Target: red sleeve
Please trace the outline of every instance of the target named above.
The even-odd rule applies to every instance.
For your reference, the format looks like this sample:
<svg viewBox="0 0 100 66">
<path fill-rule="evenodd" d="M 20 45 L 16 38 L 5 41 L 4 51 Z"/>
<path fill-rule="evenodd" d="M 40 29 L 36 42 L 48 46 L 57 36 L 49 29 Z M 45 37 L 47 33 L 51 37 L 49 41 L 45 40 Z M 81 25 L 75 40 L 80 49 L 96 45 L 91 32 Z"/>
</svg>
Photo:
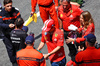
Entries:
<svg viewBox="0 0 100 66">
<path fill-rule="evenodd" d="M 95 30 L 94 25 L 93 23 L 90 25 L 89 25 L 83 37 L 89 35 L 87 34 L 91 33 L 94 34 L 94 28 Z M 93 32 L 93 33 L 92 33 L 92 32 Z"/>
<path fill-rule="evenodd" d="M 78 38 L 77 37 L 76 42 L 80 43 L 80 41 L 84 41 L 85 40 L 84 36 L 86 36 L 90 33 L 94 34 L 94 28 L 95 30 L 94 25 L 93 23 L 90 25 L 89 25 L 83 37 L 82 35 L 82 38 Z"/>
<path fill-rule="evenodd" d="M 43 33 L 45 32 L 42 32 L 42 35 L 41 42 L 45 42 L 44 34 Z"/>
<path fill-rule="evenodd" d="M 57 46 L 63 46 L 64 44 L 64 37 L 63 33 L 58 36 Z"/>
<path fill-rule="evenodd" d="M 78 43 L 82 42 L 80 41 L 85 41 L 85 38 L 83 37 L 81 38 L 77 38 L 76 41 Z"/>
<path fill-rule="evenodd" d="M 32 11 L 35 12 L 36 4 L 37 4 L 37 0 L 31 0 L 31 3 Z"/>
<path fill-rule="evenodd" d="M 58 17 L 62 20 L 64 20 L 63 9 L 62 10 L 62 6 L 63 5 L 59 6 L 58 11 Z"/>
<path fill-rule="evenodd" d="M 54 0 L 55 2 L 55 6 L 58 6 L 58 0 Z"/>
<path fill-rule="evenodd" d="M 82 62 L 82 55 L 80 53 L 82 52 L 80 52 L 75 56 L 75 61 L 77 65 L 79 63 Z"/>
<path fill-rule="evenodd" d="M 61 6 L 59 6 L 58 9 L 58 16 L 60 19 L 61 10 Z"/>
<path fill-rule="evenodd" d="M 82 28 L 78 28 L 78 29 L 79 34 L 82 30 Z"/>
</svg>

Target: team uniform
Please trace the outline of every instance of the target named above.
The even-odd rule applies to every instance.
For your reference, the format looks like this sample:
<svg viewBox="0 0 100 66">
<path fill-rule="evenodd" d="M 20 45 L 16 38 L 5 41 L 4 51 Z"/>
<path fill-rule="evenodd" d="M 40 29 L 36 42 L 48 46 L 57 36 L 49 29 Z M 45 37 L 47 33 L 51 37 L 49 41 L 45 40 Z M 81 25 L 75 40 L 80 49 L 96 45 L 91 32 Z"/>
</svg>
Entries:
<svg viewBox="0 0 100 66">
<path fill-rule="evenodd" d="M 94 34 L 95 30 L 95 27 L 93 23 L 92 23 L 87 27 L 86 31 L 84 27 L 79 28 L 78 31 L 80 33 L 82 33 L 82 38 L 76 38 L 76 42 L 79 43 L 86 40 L 85 39 L 84 37 L 91 33 L 92 34 Z"/>
<path fill-rule="evenodd" d="M 58 62 L 64 59 L 65 57 L 64 46 L 63 48 L 64 43 L 62 42 L 64 42 L 64 38 L 63 33 L 61 30 L 57 29 L 56 28 L 52 36 L 51 37 L 50 33 L 43 31 L 42 30 L 42 35 L 41 42 L 46 43 L 47 44 L 48 52 L 49 53 L 54 50 L 57 46 L 62 46 L 61 49 L 58 49 L 60 50 L 50 56 L 49 57 L 50 61 L 53 62 Z"/>
<path fill-rule="evenodd" d="M 78 7 L 79 6 L 73 5 L 71 3 L 71 7 L 66 11 L 68 12 L 63 12 L 63 6 L 61 6 L 63 5 L 59 6 L 58 11 L 58 16 L 61 20 L 63 25 L 64 33 L 64 38 L 67 39 L 67 37 L 70 31 L 68 28 L 71 24 L 72 24 L 79 28 L 80 26 L 80 19 L 79 21 L 80 14 L 84 11 L 82 10 Z M 69 48 L 71 58 L 76 55 L 77 51 L 74 45 L 72 44 L 67 44 L 67 45 Z M 72 58 L 72 60 L 73 60 L 73 59 Z"/>
<path fill-rule="evenodd" d="M 4 7 L 0 13 L 0 26 L 3 34 L 2 35 L 3 41 L 6 47 L 8 54 L 9 57 L 11 62 L 15 62 L 16 61 L 14 56 L 13 58 L 13 49 L 12 44 L 10 38 L 10 34 L 11 30 L 14 30 L 10 28 L 9 29 L 9 24 L 12 24 L 10 23 L 14 24 L 15 20 L 20 17 L 21 17 L 21 16 L 18 10 L 16 10 L 13 6 L 11 12 L 9 12 L 5 11 L 5 9 Z"/>
<path fill-rule="evenodd" d="M 68 29 L 68 25 L 69 27 L 71 23 L 72 24 L 79 28 L 80 26 L 80 21 L 79 20 L 80 14 L 84 11 L 82 10 L 77 6 L 73 5 L 72 4 L 67 13 L 63 12 L 63 6 L 61 5 L 58 9 L 58 17 L 62 20 L 63 24 L 63 29 L 66 31 L 71 31 Z"/>
<path fill-rule="evenodd" d="M 26 47 L 25 43 L 25 39 L 27 35 L 28 34 L 24 31 L 20 29 L 15 30 L 17 29 L 15 29 L 11 31 L 11 35 L 10 36 L 13 46 L 13 47 L 15 51 L 14 50 L 16 56 L 16 53 L 18 50 Z"/>
<path fill-rule="evenodd" d="M 24 49 L 21 49 L 21 50 L 17 52 L 17 62 L 19 66 L 46 66 L 45 60 L 42 53 L 38 52 L 35 48 L 34 50 L 32 46 L 28 46 Z"/>
<path fill-rule="evenodd" d="M 32 10 L 34 13 L 35 11 L 36 3 L 38 3 L 40 14 L 41 17 L 43 21 L 43 24 L 48 18 L 49 20 L 49 15 L 51 18 L 52 19 L 56 22 L 55 23 L 56 28 L 59 28 L 59 22 L 58 24 L 57 14 L 55 8 L 55 6 L 58 6 L 58 0 L 54 0 L 55 1 L 55 5 L 54 6 L 53 0 L 35 0 L 31 0 Z"/>
<path fill-rule="evenodd" d="M 75 60 L 76 64 L 78 64 L 78 66 L 100 66 L 100 52 L 99 54 L 100 50 L 100 49 L 96 49 L 95 47 L 90 47 L 86 48 L 86 50 L 80 52 L 76 55 Z M 92 55 L 91 56 L 91 54 L 92 54 Z"/>
</svg>

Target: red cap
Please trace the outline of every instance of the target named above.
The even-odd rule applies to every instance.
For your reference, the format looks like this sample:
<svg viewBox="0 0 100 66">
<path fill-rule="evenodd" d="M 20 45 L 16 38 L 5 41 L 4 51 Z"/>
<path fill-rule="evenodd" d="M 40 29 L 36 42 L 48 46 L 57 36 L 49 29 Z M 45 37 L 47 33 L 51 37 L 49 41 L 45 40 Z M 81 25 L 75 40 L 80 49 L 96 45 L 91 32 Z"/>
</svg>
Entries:
<svg viewBox="0 0 100 66">
<path fill-rule="evenodd" d="M 54 25 L 54 20 L 50 19 L 46 20 L 43 27 L 42 26 L 42 30 L 47 31 L 49 31 Z"/>
</svg>

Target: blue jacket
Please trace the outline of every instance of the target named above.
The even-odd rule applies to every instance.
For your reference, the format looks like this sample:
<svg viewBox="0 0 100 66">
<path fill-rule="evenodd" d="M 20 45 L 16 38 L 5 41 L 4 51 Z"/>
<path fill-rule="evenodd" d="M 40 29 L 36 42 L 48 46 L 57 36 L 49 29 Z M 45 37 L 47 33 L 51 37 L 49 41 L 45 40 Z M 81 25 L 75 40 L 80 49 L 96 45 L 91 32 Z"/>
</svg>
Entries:
<svg viewBox="0 0 100 66">
<path fill-rule="evenodd" d="M 0 26 L 4 36 L 10 35 L 11 30 L 13 30 L 9 27 L 9 23 L 10 25 L 11 23 L 14 24 L 15 20 L 20 17 L 21 17 L 21 16 L 18 10 L 16 10 L 13 6 L 11 12 L 9 12 L 5 11 L 5 9 L 4 7 L 0 13 Z"/>
</svg>

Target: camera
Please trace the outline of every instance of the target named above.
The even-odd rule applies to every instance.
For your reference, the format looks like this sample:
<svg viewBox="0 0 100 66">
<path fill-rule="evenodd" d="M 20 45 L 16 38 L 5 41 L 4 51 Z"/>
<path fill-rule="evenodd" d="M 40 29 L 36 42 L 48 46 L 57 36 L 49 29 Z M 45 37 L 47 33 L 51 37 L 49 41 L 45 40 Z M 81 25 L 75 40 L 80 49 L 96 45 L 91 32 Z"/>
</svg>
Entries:
<svg viewBox="0 0 100 66">
<path fill-rule="evenodd" d="M 99 49 L 100 47 L 100 43 L 96 43 L 95 46 L 96 49 Z"/>
</svg>

